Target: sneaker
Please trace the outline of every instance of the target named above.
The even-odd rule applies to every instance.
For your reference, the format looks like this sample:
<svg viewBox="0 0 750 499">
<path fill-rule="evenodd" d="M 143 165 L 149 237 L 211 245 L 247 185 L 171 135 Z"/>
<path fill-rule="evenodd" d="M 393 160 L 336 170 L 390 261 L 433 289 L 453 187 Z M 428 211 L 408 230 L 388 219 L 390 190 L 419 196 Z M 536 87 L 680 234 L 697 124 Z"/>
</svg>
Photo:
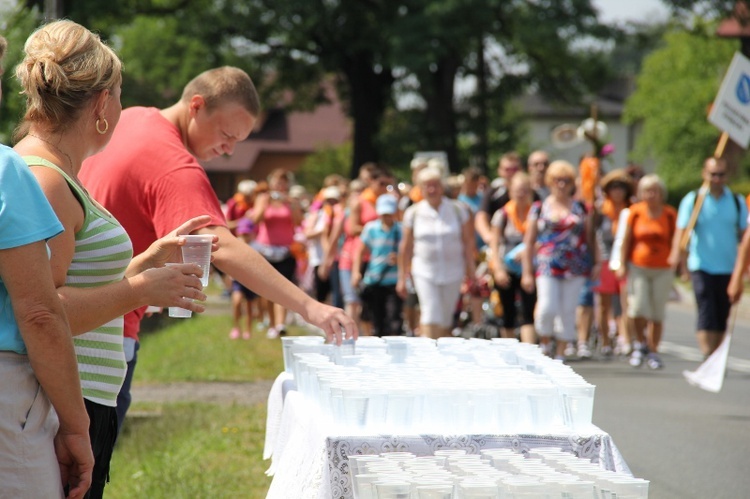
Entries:
<svg viewBox="0 0 750 499">
<path fill-rule="evenodd" d="M 245 340 L 250 340 L 252 335 L 250 331 L 243 331 L 242 335 L 242 339 Z"/>
<path fill-rule="evenodd" d="M 578 357 L 582 359 L 589 359 L 592 357 L 592 353 L 587 343 L 582 343 L 578 346 L 577 353 Z"/>
<path fill-rule="evenodd" d="M 540 345 L 543 355 L 550 357 L 552 356 L 552 345 L 549 343 L 541 343 Z"/>
<path fill-rule="evenodd" d="M 564 350 L 564 356 L 567 357 L 573 357 L 576 355 L 576 351 L 575 346 L 571 343 L 569 343 Z"/>
<path fill-rule="evenodd" d="M 270 339 L 275 339 L 279 337 L 279 332 L 273 327 L 269 327 L 266 333 L 267 338 Z"/>
<path fill-rule="evenodd" d="M 643 361 L 643 352 L 639 349 L 635 349 L 632 353 L 629 360 L 629 364 L 633 367 L 639 367 L 642 365 Z"/>
<path fill-rule="evenodd" d="M 660 358 L 656 353 L 649 353 L 647 359 L 647 364 L 650 369 L 654 370 L 661 369 L 664 367 L 663 363 Z"/>
<path fill-rule="evenodd" d="M 261 321 L 257 321 L 255 325 L 255 329 L 260 332 L 261 331 L 263 331 L 267 326 L 268 325 Z"/>
<path fill-rule="evenodd" d="M 606 360 L 611 360 L 614 354 L 613 349 L 611 346 L 602 346 L 600 350 L 601 356 Z"/>
<path fill-rule="evenodd" d="M 229 338 L 233 340 L 240 338 L 240 332 L 238 328 L 234 328 L 230 331 L 229 336 Z"/>
<path fill-rule="evenodd" d="M 616 341 L 614 349 L 614 353 L 618 355 L 625 356 L 625 357 L 630 356 L 633 350 L 632 344 L 626 341 L 622 336 L 617 336 Z"/>
</svg>

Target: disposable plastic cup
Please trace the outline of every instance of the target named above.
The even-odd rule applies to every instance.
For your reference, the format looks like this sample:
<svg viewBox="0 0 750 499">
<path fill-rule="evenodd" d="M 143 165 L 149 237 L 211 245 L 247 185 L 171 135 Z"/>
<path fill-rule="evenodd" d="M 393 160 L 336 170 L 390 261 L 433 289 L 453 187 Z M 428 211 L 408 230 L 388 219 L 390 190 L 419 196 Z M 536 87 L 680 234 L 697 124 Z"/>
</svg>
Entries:
<svg viewBox="0 0 750 499">
<path fill-rule="evenodd" d="M 374 486 L 378 499 L 410 499 L 411 495 L 411 484 L 405 481 L 401 482 L 387 480 L 385 481 L 375 481 Z"/>
<path fill-rule="evenodd" d="M 190 318 L 192 315 L 192 311 L 190 310 L 179 307 L 169 307 L 168 312 L 169 317 L 174 318 Z M 166 266 L 181 265 L 178 263 L 167 263 Z"/>
<path fill-rule="evenodd" d="M 351 455 L 347 456 L 348 464 L 348 472 L 352 478 L 359 474 L 363 473 L 363 468 L 362 463 L 369 461 L 379 461 L 383 459 L 376 455 Z"/>
<path fill-rule="evenodd" d="M 190 310 L 179 307 L 169 307 L 168 315 L 172 318 L 190 318 L 192 315 L 192 311 Z"/>
<path fill-rule="evenodd" d="M 561 387 L 566 420 L 566 423 L 570 425 L 572 429 L 577 430 L 587 428 L 591 425 L 593 410 L 595 386 L 588 384 L 582 384 L 580 385 L 570 385 Z"/>
<path fill-rule="evenodd" d="M 447 484 L 442 485 L 419 485 L 416 487 L 417 499 L 452 499 L 453 495 L 453 485 Z"/>
<path fill-rule="evenodd" d="M 519 417 L 522 400 L 524 396 L 521 388 L 507 387 L 498 391 L 498 396 L 496 400 L 497 410 L 497 415 L 496 419 L 497 425 L 495 432 L 503 434 L 512 434 L 518 431 L 520 423 Z"/>
<path fill-rule="evenodd" d="M 414 409 L 415 400 L 415 396 L 414 392 L 406 390 L 400 390 L 386 394 L 386 424 L 390 425 L 395 433 L 408 431 L 409 426 L 412 421 L 412 417 Z"/>
<path fill-rule="evenodd" d="M 379 479 L 380 475 L 372 473 L 356 474 L 352 480 L 353 486 L 353 495 L 355 499 L 375 499 L 376 497 L 373 487 L 373 482 Z"/>
<path fill-rule="evenodd" d="M 549 431 L 552 426 L 557 422 L 557 394 L 557 389 L 551 384 L 538 384 L 530 386 L 526 396 L 528 401 L 529 413 L 531 417 L 532 426 L 532 430 L 538 433 L 543 433 Z"/>
<path fill-rule="evenodd" d="M 361 388 L 347 388 L 342 390 L 343 415 L 345 422 L 349 429 L 361 429 L 365 427 L 366 422 L 369 398 L 367 394 Z"/>
<path fill-rule="evenodd" d="M 201 282 L 204 287 L 208 286 L 209 278 L 211 251 L 213 236 L 209 235 L 187 235 L 182 237 L 186 238 L 186 243 L 182 247 L 182 257 L 184 263 L 193 263 L 198 265 L 202 268 L 203 274 L 201 278 Z"/>
<path fill-rule="evenodd" d="M 487 482 L 462 482 L 457 485 L 458 491 L 458 496 L 465 499 L 495 499 L 499 498 L 499 489 L 496 484 Z"/>
</svg>

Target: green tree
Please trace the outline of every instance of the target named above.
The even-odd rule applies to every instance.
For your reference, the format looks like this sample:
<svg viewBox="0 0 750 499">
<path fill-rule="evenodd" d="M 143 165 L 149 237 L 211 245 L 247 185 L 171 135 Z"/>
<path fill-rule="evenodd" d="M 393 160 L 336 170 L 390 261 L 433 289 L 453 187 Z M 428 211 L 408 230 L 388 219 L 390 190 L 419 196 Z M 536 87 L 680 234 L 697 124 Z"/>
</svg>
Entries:
<svg viewBox="0 0 750 499">
<path fill-rule="evenodd" d="M 352 148 L 351 142 L 339 146 L 325 145 L 318 148 L 315 152 L 306 158 L 296 175 L 296 181 L 307 189 L 311 193 L 316 193 L 321 188 L 323 179 L 329 175 L 348 171 L 351 160 Z"/>
<path fill-rule="evenodd" d="M 5 70 L 2 79 L 3 96 L 0 105 L 0 143 L 11 144 L 11 140 L 13 131 L 23 116 L 25 108 L 25 100 L 20 93 L 21 89 L 15 75 L 14 67 L 22 60 L 23 46 L 28 36 L 37 25 L 37 11 L 19 8 L 10 10 L 6 12 L 0 12 L 0 32 L 8 41 L 8 49 L 3 64 Z"/>
<path fill-rule="evenodd" d="M 675 27 L 664 36 L 664 45 L 647 57 L 637 81 L 637 90 L 626 103 L 624 119 L 630 123 L 642 122 L 643 128 L 636 145 L 635 159 L 642 159 L 649 156 L 656 160 L 658 173 L 664 177 L 671 187 L 678 188 L 699 183 L 702 160 L 711 154 L 715 146 L 719 131 L 707 121 L 707 111 L 717 92 L 725 72 L 737 47 L 734 42 L 717 38 L 714 34 L 716 24 L 696 22 L 694 29 L 689 30 L 683 27 Z"/>
<path fill-rule="evenodd" d="M 416 89 L 423 103 L 422 128 L 429 149 L 438 149 L 447 151 L 452 170 L 458 170 L 469 162 L 485 166 L 489 151 L 514 147 L 518 134 L 503 120 L 510 101 L 526 88 L 534 87 L 547 97 L 562 102 L 576 102 L 599 87 L 610 74 L 602 43 L 614 34 L 609 28 L 598 23 L 595 10 L 589 0 L 577 0 L 566 2 L 541 2 L 486 0 L 461 1 L 455 0 L 424 0 L 411 2 L 392 29 L 394 67 L 403 68 L 405 77 L 415 76 L 418 83 Z M 453 93 L 459 77 L 472 77 L 476 82 L 476 91 L 460 100 Z M 458 151 L 458 136 L 463 136 L 462 142 L 475 145 L 464 151 Z M 514 140 L 499 142 L 492 137 L 509 137 Z"/>
<path fill-rule="evenodd" d="M 354 125 L 352 177 L 361 163 L 382 159 L 384 150 L 446 149 L 456 170 L 475 157 L 483 164 L 488 154 L 517 145 L 520 135 L 516 124 L 507 119 L 508 104 L 515 95 L 531 86 L 559 100 L 573 103 L 596 88 L 608 75 L 602 43 L 611 33 L 597 22 L 591 0 L 542 1 L 510 0 L 369 0 L 355 1 L 331 0 L 126 0 L 103 2 L 96 0 L 64 0 L 65 16 L 99 32 L 120 51 L 125 67 L 123 102 L 162 106 L 171 103 L 191 76 L 208 67 L 231 63 L 249 71 L 259 85 L 264 102 L 292 107 L 311 107 L 325 100 L 324 86 L 334 80 Z M 406 137 L 381 134 L 387 110 L 394 107 L 394 85 L 406 88 L 413 81 L 412 92 L 424 103 L 403 117 L 415 120 L 405 128 L 419 131 L 419 141 L 384 149 L 386 139 L 405 141 Z M 460 99 L 453 94 L 458 78 L 476 78 L 478 91 Z M 41 6 L 44 0 L 27 0 L 25 4 Z"/>
</svg>

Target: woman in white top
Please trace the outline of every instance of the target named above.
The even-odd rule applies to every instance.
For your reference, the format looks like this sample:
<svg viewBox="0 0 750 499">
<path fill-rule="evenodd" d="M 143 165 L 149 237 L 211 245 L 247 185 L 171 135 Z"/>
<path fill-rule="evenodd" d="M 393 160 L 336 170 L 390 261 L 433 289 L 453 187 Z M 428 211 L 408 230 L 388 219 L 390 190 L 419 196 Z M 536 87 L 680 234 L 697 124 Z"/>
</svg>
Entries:
<svg viewBox="0 0 750 499">
<path fill-rule="evenodd" d="M 461 204 L 444 197 L 441 169 L 428 166 L 418 174 L 417 181 L 425 199 L 408 208 L 404 214 L 403 223 L 403 235 L 399 250 L 399 277 L 396 291 L 405 298 L 407 276 L 411 275 L 419 301 L 421 313 L 420 320 L 421 335 L 433 338 L 450 335 L 453 316 L 464 278 L 474 278 L 475 264 L 474 256 L 475 250 L 473 221 L 467 209 Z"/>
</svg>

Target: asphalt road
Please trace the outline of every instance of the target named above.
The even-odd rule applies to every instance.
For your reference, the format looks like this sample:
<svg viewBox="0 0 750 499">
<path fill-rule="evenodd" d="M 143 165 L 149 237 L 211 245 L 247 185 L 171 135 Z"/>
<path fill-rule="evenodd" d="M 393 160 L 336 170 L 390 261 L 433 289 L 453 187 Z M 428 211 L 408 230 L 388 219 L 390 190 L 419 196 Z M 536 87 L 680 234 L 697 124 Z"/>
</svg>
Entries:
<svg viewBox="0 0 750 499">
<path fill-rule="evenodd" d="M 669 303 L 661 352 L 666 368 L 654 372 L 647 367 L 633 368 L 623 359 L 570 362 L 573 368 L 596 386 L 593 422 L 611 436 L 635 476 L 650 480 L 649 498 L 658 499 L 741 498 L 750 497 L 750 404 L 750 318 L 737 317 L 729 357 L 729 368 L 722 390 L 718 393 L 711 393 L 689 385 L 682 375 L 683 370 L 694 370 L 700 365 L 702 357 L 697 347 L 694 331 L 695 311 L 689 299 L 682 303 Z M 750 317 L 750 299 L 746 297 L 739 316 Z"/>
</svg>

